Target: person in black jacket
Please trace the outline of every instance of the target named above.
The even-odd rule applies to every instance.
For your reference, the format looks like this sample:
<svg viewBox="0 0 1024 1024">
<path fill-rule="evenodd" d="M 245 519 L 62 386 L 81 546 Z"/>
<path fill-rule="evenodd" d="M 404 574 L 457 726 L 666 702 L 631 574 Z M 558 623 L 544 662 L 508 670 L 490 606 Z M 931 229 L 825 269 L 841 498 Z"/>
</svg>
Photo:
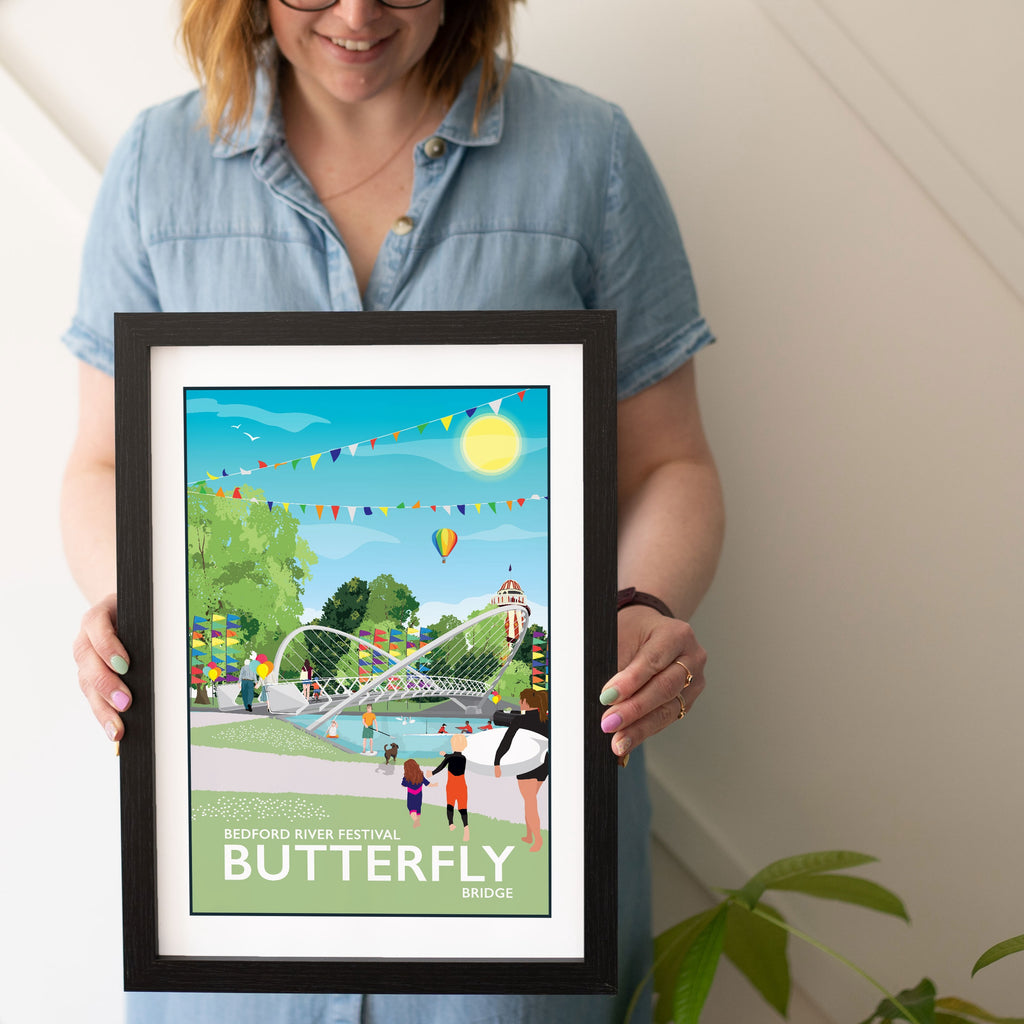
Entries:
<svg viewBox="0 0 1024 1024">
<path fill-rule="evenodd" d="M 494 772 L 496 779 L 501 777 L 500 761 L 509 750 L 516 732 L 522 729 L 535 732 L 549 739 L 550 729 L 548 718 L 548 695 L 546 691 L 529 688 L 520 692 L 520 707 L 522 714 L 512 720 L 495 753 Z M 548 777 L 549 757 L 546 751 L 542 764 L 517 776 L 520 791 L 523 797 L 527 835 L 521 838 L 531 844 L 530 851 L 535 853 L 541 849 L 542 841 L 537 799 L 541 785 Z"/>
</svg>

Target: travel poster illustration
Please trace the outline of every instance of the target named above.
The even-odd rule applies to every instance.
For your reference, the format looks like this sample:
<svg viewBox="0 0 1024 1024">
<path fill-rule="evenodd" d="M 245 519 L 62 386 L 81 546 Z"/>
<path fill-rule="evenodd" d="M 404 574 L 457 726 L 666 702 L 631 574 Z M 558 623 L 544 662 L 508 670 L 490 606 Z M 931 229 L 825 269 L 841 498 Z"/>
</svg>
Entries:
<svg viewBox="0 0 1024 1024">
<path fill-rule="evenodd" d="M 549 750 L 551 716 L 559 714 L 549 670 L 549 389 L 526 386 L 184 388 L 187 611 L 181 624 L 189 706 L 190 882 L 192 915 L 548 916 L 551 912 L 549 770 L 557 770 L 558 752 Z"/>
</svg>

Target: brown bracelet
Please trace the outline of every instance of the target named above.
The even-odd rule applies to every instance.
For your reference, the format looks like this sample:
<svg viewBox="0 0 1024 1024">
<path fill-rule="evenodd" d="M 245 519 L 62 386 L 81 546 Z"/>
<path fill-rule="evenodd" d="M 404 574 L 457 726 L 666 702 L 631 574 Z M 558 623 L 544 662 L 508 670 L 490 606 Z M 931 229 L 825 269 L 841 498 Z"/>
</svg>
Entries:
<svg viewBox="0 0 1024 1024">
<path fill-rule="evenodd" d="M 657 597 L 631 587 L 618 591 L 617 596 L 617 611 L 630 605 L 644 605 L 654 609 L 664 616 L 671 618 L 675 617 L 666 604 Z"/>
</svg>

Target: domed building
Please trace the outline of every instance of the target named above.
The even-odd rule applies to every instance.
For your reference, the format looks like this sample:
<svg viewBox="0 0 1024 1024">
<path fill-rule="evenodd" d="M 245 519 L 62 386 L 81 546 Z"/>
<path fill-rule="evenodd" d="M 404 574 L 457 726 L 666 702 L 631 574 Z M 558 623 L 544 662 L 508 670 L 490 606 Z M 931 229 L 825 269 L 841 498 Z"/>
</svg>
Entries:
<svg viewBox="0 0 1024 1024">
<path fill-rule="evenodd" d="M 516 644 L 522 633 L 529 612 L 525 593 L 518 582 L 513 579 L 508 579 L 501 586 L 491 601 L 491 605 L 502 606 L 511 605 L 505 617 L 506 633 L 506 640 L 510 648 Z"/>
</svg>

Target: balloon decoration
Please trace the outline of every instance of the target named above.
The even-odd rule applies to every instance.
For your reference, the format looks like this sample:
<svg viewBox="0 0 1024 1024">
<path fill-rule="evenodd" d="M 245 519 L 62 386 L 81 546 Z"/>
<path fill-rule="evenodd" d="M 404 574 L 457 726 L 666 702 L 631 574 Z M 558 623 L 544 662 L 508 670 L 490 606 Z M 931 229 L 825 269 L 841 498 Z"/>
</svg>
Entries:
<svg viewBox="0 0 1024 1024">
<path fill-rule="evenodd" d="M 458 540 L 457 534 L 452 530 L 448 528 L 443 528 L 432 534 L 432 541 L 435 548 L 442 557 L 442 564 L 454 548 Z"/>
<path fill-rule="evenodd" d="M 220 668 L 214 664 L 210 664 L 207 669 L 207 674 L 212 681 L 216 681 L 219 677 L 221 673 Z"/>
<path fill-rule="evenodd" d="M 268 660 L 265 659 L 259 662 L 256 670 L 257 674 L 261 679 L 265 679 L 273 669 L 273 663 Z"/>
<path fill-rule="evenodd" d="M 261 664 L 267 662 L 267 657 L 264 653 L 259 653 L 256 657 L 257 662 Z"/>
</svg>

